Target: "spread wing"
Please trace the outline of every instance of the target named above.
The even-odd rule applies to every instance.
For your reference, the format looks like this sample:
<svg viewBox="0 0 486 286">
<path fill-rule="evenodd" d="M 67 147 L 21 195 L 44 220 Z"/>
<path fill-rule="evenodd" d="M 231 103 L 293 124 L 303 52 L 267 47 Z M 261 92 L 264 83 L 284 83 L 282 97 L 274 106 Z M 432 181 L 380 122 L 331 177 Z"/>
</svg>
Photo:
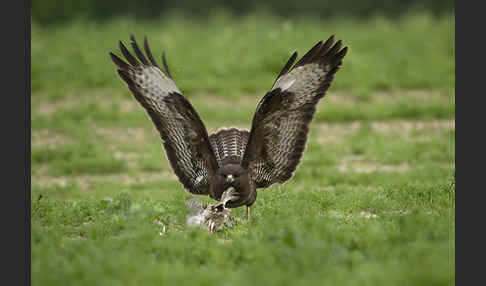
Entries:
<svg viewBox="0 0 486 286">
<path fill-rule="evenodd" d="M 109 54 L 118 67 L 118 72 L 121 78 L 125 81 L 136 100 L 144 107 L 160 134 L 168 159 L 179 180 L 189 192 L 197 194 L 208 194 L 210 178 L 217 168 L 217 161 L 211 149 L 206 128 L 198 115 L 190 103 L 181 93 L 173 81 L 167 66 L 164 53 L 162 58 L 166 76 L 157 65 L 148 46 L 146 37 L 144 42 L 144 46 L 148 59 L 143 54 L 132 35 L 131 44 L 137 58 L 133 57 L 120 40 L 120 49 L 128 63 L 112 53 Z"/>
<path fill-rule="evenodd" d="M 263 98 L 260 102 L 254 116 L 249 140 L 247 144 L 242 162 L 243 168 L 248 168 L 251 178 L 258 188 L 265 188 L 274 183 L 282 183 L 291 178 L 302 156 L 306 144 L 309 125 L 313 118 L 318 101 L 324 96 L 347 51 L 347 47 L 342 48 L 341 40 L 333 44 L 335 36 L 331 36 L 325 43 L 319 42 L 309 51 L 292 67 L 297 56 L 296 51 L 292 56 L 282 70 L 272 88 Z"/>
</svg>

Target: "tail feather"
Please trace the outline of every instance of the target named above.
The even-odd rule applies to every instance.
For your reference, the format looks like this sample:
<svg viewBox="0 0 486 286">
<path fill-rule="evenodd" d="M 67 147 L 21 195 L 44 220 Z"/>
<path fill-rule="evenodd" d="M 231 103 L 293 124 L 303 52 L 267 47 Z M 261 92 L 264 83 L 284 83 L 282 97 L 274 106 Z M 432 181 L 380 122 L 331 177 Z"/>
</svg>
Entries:
<svg viewBox="0 0 486 286">
<path fill-rule="evenodd" d="M 230 129 L 222 129 L 210 135 L 209 138 L 210 143 L 217 160 L 219 166 L 229 163 L 234 163 L 239 164 L 243 157 L 246 146 L 249 136 L 249 131 L 245 130 L 241 130 L 236 128 L 232 128 Z"/>
</svg>

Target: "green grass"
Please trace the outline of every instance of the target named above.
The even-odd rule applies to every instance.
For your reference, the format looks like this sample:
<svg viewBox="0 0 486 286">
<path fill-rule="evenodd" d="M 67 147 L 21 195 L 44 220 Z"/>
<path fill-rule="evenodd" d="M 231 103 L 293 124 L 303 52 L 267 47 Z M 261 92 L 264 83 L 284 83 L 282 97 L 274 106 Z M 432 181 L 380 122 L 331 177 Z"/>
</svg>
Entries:
<svg viewBox="0 0 486 286">
<path fill-rule="evenodd" d="M 450 40 L 454 38 L 454 17 L 447 16 L 436 19 L 426 14 L 409 15 L 398 21 L 377 17 L 365 22 L 352 19 L 329 19 L 315 20 L 305 19 L 283 20 L 267 15 L 249 16 L 235 22 L 229 15 L 219 14 L 202 23 L 177 15 L 155 22 L 142 22 L 123 18 L 102 25 L 81 20 L 53 28 L 44 28 L 33 23 L 32 28 L 32 89 L 44 96 L 62 97 L 67 93 L 78 93 L 102 88 L 113 89 L 117 94 L 125 90 L 114 70 L 115 66 L 108 55 L 109 50 L 119 54 L 118 41 L 129 42 L 129 36 L 132 32 L 141 43 L 144 35 L 148 36 L 152 50 L 159 62 L 162 50 L 166 51 L 172 73 L 181 90 L 189 95 L 200 93 L 209 93 L 221 96 L 236 97 L 244 93 L 260 92 L 270 87 L 276 76 L 295 49 L 302 55 L 318 41 L 327 39 L 333 33 L 350 48 L 339 76 L 333 84 L 334 88 L 352 90 L 359 93 L 377 89 L 388 90 L 395 88 L 434 89 L 447 90 L 451 79 L 450 72 L 454 72 Z"/>
<path fill-rule="evenodd" d="M 445 285 L 454 284 L 455 232 L 455 146 L 454 53 L 450 54 L 451 16 L 437 19 L 424 14 L 393 21 L 377 17 L 366 22 L 349 19 L 307 20 L 303 19 L 283 20 L 255 15 L 236 21 L 222 14 L 202 23 L 175 17 L 153 22 L 138 22 L 124 18 L 101 24 L 76 20 L 63 26 L 53 27 L 32 26 L 32 256 L 32 285 Z M 223 126 L 249 127 L 255 107 L 293 50 L 303 53 L 317 41 L 334 34 L 351 48 L 329 92 L 319 105 L 304 156 L 293 178 L 283 186 L 278 185 L 259 191 L 250 221 L 238 221 L 235 227 L 212 235 L 203 230 L 185 227 L 185 220 L 189 211 L 183 203 L 188 197 L 166 161 L 159 137 L 147 116 L 118 77 L 107 53 L 116 50 L 119 38 L 127 42 L 131 31 L 141 40 L 148 35 L 154 54 L 165 48 L 175 78 L 211 132 Z M 244 208 L 231 210 L 234 216 L 243 217 Z M 165 231 L 154 220 L 165 224 Z"/>
</svg>

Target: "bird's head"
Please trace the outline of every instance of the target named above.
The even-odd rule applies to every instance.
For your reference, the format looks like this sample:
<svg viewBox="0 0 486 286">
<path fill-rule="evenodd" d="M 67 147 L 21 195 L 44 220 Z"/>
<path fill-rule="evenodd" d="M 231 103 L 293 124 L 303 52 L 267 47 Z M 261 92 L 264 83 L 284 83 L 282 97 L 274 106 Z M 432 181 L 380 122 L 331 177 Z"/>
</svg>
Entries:
<svg viewBox="0 0 486 286">
<path fill-rule="evenodd" d="M 235 186 L 239 184 L 239 183 L 242 178 L 240 177 L 245 174 L 245 170 L 239 165 L 235 164 L 229 164 L 224 166 L 219 170 L 218 174 L 220 177 L 224 182 L 227 187 L 231 186 Z"/>
</svg>

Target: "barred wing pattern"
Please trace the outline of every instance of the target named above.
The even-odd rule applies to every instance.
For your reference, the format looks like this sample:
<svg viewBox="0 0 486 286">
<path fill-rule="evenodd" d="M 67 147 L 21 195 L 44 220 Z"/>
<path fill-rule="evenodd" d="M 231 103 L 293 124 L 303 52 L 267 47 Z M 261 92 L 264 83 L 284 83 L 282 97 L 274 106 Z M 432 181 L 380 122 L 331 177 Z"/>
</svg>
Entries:
<svg viewBox="0 0 486 286">
<path fill-rule="evenodd" d="M 208 194 L 210 178 L 217 168 L 217 162 L 210 145 L 207 131 L 202 121 L 190 103 L 181 93 L 173 81 L 167 66 L 164 53 L 162 59 L 165 75 L 157 65 L 148 46 L 146 37 L 143 45 L 148 59 L 143 54 L 133 36 L 131 36 L 131 44 L 137 58 L 133 57 L 120 40 L 120 50 L 128 62 L 127 63 L 114 54 L 110 53 L 112 59 L 118 67 L 118 72 L 121 78 L 125 81 L 136 100 L 144 107 L 160 134 L 169 161 L 179 180 L 189 192 L 197 194 Z"/>
<path fill-rule="evenodd" d="M 347 51 L 347 47 L 341 48 L 342 44 L 340 40 L 333 45 L 334 36 L 331 36 L 325 43 L 319 42 L 309 51 L 292 67 L 297 56 L 296 51 L 291 57 L 277 78 L 272 88 L 260 101 L 253 119 L 249 140 L 247 144 L 242 162 L 242 166 L 249 169 L 250 175 L 257 188 L 265 188 L 275 183 L 283 183 L 292 177 L 294 171 L 299 163 L 306 145 L 309 125 L 313 118 L 318 101 L 324 96 Z"/>
</svg>

